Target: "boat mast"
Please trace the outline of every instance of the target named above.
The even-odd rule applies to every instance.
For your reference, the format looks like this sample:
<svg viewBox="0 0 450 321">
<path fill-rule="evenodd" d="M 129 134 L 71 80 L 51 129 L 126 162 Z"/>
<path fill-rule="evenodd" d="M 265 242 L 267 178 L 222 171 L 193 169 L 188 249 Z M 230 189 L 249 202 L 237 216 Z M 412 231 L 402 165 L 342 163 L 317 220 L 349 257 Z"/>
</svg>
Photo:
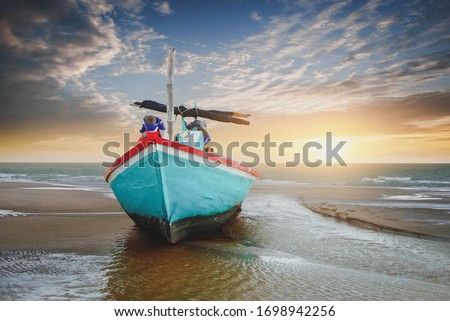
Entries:
<svg viewBox="0 0 450 321">
<path fill-rule="evenodd" d="M 168 127 L 168 132 L 169 140 L 173 140 L 173 131 L 174 117 L 173 94 L 173 78 L 175 59 L 175 48 L 169 48 L 168 61 L 167 84 L 167 101 L 168 101 L 167 105 Z"/>
</svg>

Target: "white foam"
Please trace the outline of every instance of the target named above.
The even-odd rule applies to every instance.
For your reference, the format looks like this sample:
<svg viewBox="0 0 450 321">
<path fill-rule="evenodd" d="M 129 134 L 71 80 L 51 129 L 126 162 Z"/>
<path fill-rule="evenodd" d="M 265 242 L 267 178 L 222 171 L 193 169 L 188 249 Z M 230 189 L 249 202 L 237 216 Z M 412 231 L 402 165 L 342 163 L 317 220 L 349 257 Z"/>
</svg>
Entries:
<svg viewBox="0 0 450 321">
<path fill-rule="evenodd" d="M 0 217 L 11 216 L 26 216 L 26 214 L 24 213 L 11 210 L 0 209 Z"/>
<path fill-rule="evenodd" d="M 393 177 L 385 176 L 378 176 L 377 178 L 373 178 L 367 177 L 362 178 L 361 181 L 369 181 L 377 183 L 382 183 L 388 181 L 399 182 L 403 182 L 410 181 L 411 179 L 411 177 L 403 177 L 397 176 Z"/>
<path fill-rule="evenodd" d="M 4 173 L 0 173 L 0 182 L 16 182 L 31 183 L 35 181 L 28 179 L 24 178 L 28 176 L 27 174 L 18 174 Z"/>
<path fill-rule="evenodd" d="M 415 181 L 411 181 L 411 182 L 423 184 L 429 184 L 450 185 L 450 181 L 445 181 L 429 180 L 417 180 Z"/>
<path fill-rule="evenodd" d="M 284 257 L 280 255 L 276 254 L 274 256 L 266 254 L 258 256 L 263 260 L 269 262 L 277 263 L 282 264 L 295 264 L 304 263 L 307 261 L 306 260 L 298 256 L 294 256 L 292 255 L 286 254 L 286 256 Z"/>
<path fill-rule="evenodd" d="M 439 203 L 417 202 L 411 202 L 403 201 L 399 202 L 383 201 L 342 201 L 341 203 L 337 202 L 329 202 L 329 204 L 341 204 L 359 206 L 385 207 L 386 208 L 400 208 L 421 209 L 427 209 L 446 210 L 450 210 L 450 204 Z"/>
<path fill-rule="evenodd" d="M 438 197 L 431 197 L 430 195 L 419 193 L 414 193 L 416 194 L 404 195 L 390 195 L 380 194 L 383 196 L 380 198 L 387 200 L 396 200 L 413 201 L 418 200 L 416 201 L 429 200 L 442 200 L 442 198 Z"/>
<path fill-rule="evenodd" d="M 432 184 L 437 185 L 450 185 L 450 181 L 432 180 L 411 180 L 411 177 L 405 177 L 397 176 L 393 177 L 379 176 L 375 178 L 367 177 L 365 177 L 361 178 L 361 181 L 368 182 L 380 183 L 389 182 L 400 182 L 409 184 L 413 185 L 414 184 L 419 184 L 428 185 Z"/>
<path fill-rule="evenodd" d="M 388 181 L 410 181 L 411 179 L 411 177 L 380 177 L 380 178 L 385 180 Z"/>
</svg>

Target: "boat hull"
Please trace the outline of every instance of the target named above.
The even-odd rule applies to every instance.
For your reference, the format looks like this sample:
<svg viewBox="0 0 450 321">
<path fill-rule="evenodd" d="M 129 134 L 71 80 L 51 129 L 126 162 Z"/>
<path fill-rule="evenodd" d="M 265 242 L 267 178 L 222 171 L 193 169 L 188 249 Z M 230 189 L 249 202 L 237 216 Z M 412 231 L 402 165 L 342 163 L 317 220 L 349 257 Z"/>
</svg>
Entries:
<svg viewBox="0 0 450 321">
<path fill-rule="evenodd" d="M 252 185 L 256 176 L 254 172 L 226 159 L 205 153 L 196 149 L 162 139 L 151 142 L 144 142 L 133 155 L 127 155 L 107 173 L 107 179 L 117 199 L 126 212 L 138 225 L 161 234 L 171 243 L 176 243 L 190 234 L 202 232 L 216 229 L 236 213 Z"/>
<path fill-rule="evenodd" d="M 210 215 L 198 215 L 185 218 L 171 223 L 164 219 L 159 219 L 149 216 L 145 216 L 135 213 L 128 213 L 129 217 L 139 226 L 161 235 L 170 243 L 174 244 L 190 235 L 197 235 L 203 232 L 213 231 L 222 225 L 232 217 L 237 214 L 240 208 L 240 202 L 239 204 L 222 213 Z"/>
</svg>

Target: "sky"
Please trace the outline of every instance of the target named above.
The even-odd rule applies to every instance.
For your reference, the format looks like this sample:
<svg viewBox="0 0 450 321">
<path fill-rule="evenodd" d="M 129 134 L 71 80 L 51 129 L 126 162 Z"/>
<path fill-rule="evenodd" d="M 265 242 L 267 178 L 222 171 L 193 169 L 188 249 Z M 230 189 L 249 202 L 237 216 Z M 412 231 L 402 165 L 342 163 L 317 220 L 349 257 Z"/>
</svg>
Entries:
<svg viewBox="0 0 450 321">
<path fill-rule="evenodd" d="M 17 0 L 0 2 L 0 161 L 71 162 L 112 161 L 103 153 L 107 142 L 122 142 L 125 132 L 135 141 L 144 116 L 148 111 L 129 106 L 131 102 L 149 99 L 166 103 L 166 58 L 169 47 L 176 47 L 176 65 L 174 79 L 174 104 L 192 107 L 195 101 L 199 108 L 240 111 L 252 114 L 250 127 L 208 121 L 208 128 L 212 139 L 225 145 L 231 142 L 262 142 L 267 134 L 277 143 L 291 142 L 295 145 L 284 157 L 300 151 L 305 142 L 316 141 L 324 144 L 326 133 L 331 132 L 335 143 L 346 141 L 340 153 L 346 162 L 450 162 L 450 3 L 445 0 L 402 1 L 394 0 L 343 1 L 277 0 L 179 0 L 159 1 L 129 0 Z"/>
</svg>

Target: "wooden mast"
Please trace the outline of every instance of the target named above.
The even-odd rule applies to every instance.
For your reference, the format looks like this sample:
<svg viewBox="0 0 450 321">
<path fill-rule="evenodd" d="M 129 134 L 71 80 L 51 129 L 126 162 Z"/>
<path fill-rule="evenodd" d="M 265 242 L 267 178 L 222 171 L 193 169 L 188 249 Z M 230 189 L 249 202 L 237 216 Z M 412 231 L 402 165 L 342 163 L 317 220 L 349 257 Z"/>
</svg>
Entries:
<svg viewBox="0 0 450 321">
<path fill-rule="evenodd" d="M 168 132 L 169 140 L 173 140 L 173 127 L 175 119 L 174 113 L 173 98 L 173 78 L 175 59 L 175 48 L 169 48 L 168 60 L 167 83 L 167 102 Z"/>
<path fill-rule="evenodd" d="M 241 118 L 250 117 L 250 114 L 236 112 L 213 110 L 202 110 L 196 107 L 189 109 L 183 106 L 174 107 L 173 102 L 173 79 L 175 60 L 175 48 L 169 48 L 168 52 L 167 71 L 167 106 L 158 102 L 150 100 L 145 100 L 141 102 L 135 102 L 129 105 L 154 110 L 160 112 L 167 113 L 167 120 L 168 124 L 167 128 L 168 132 L 169 140 L 173 140 L 173 127 L 175 119 L 175 115 L 181 115 L 184 117 L 201 117 L 213 120 L 244 125 L 249 125 L 250 122 Z"/>
</svg>

